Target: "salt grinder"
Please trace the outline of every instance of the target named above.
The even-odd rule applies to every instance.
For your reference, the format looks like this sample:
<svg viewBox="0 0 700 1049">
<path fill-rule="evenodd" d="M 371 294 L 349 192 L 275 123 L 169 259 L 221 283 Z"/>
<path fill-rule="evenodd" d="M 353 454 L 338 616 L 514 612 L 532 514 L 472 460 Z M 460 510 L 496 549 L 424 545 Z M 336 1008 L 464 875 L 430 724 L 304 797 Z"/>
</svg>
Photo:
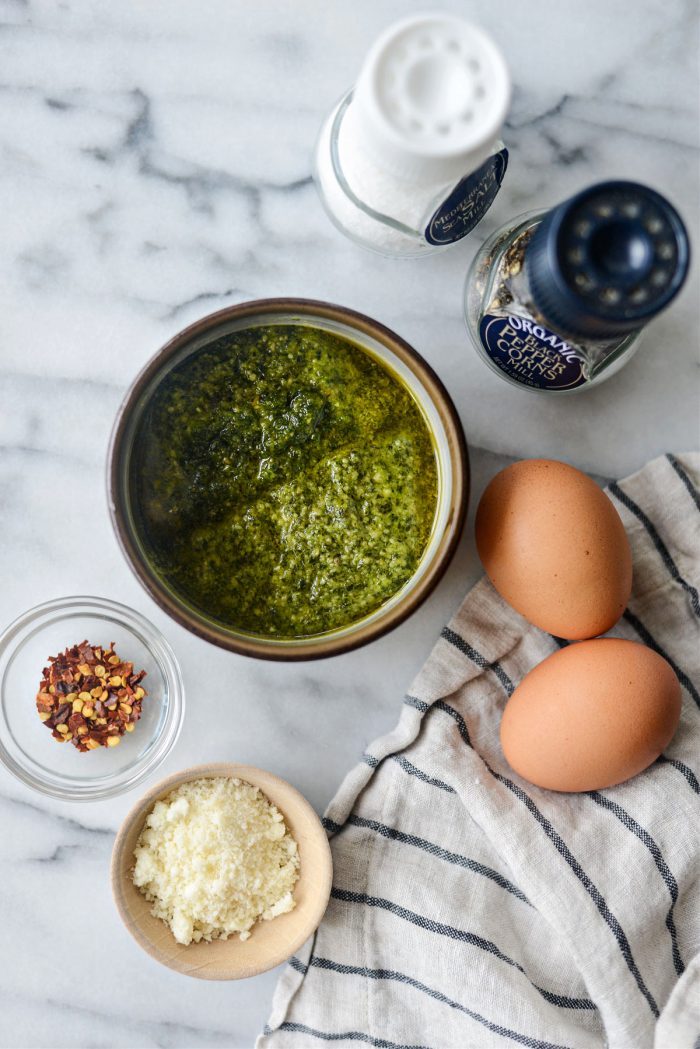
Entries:
<svg viewBox="0 0 700 1049">
<path fill-rule="evenodd" d="M 389 256 L 417 256 L 443 249 L 471 232 L 491 206 L 507 169 L 508 153 L 500 137 L 510 98 L 510 81 L 504 59 L 492 40 L 480 29 L 461 19 L 440 14 L 411 17 L 390 26 L 377 40 L 365 59 L 355 86 L 336 105 L 322 128 L 315 155 L 315 180 L 324 205 L 334 225 L 358 244 Z"/>
</svg>

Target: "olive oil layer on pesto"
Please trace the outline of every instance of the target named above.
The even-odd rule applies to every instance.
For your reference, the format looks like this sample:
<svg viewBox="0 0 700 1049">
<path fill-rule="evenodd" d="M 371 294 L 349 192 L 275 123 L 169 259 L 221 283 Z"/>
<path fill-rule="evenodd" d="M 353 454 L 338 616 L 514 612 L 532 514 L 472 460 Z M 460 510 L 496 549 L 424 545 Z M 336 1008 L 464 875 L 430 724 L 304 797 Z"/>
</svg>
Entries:
<svg viewBox="0 0 700 1049">
<path fill-rule="evenodd" d="M 428 428 L 415 402 L 401 382 L 354 343 L 339 336 L 306 326 L 280 325 L 243 330 L 209 344 L 174 369 L 160 387 L 142 422 L 137 440 L 136 502 L 157 571 L 195 607 L 229 626 L 258 634 L 286 638 L 312 635 L 348 625 L 373 612 L 400 589 L 416 570 L 430 535 L 437 503 L 436 460 Z"/>
</svg>

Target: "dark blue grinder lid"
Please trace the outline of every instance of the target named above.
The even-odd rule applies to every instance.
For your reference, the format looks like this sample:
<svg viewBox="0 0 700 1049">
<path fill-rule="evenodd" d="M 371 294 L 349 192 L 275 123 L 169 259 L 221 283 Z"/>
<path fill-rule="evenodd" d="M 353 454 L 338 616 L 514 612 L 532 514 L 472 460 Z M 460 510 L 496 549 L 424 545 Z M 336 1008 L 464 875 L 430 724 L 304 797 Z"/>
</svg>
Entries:
<svg viewBox="0 0 700 1049">
<path fill-rule="evenodd" d="M 534 303 L 550 326 L 588 339 L 613 339 L 638 329 L 670 303 L 685 280 L 689 263 L 689 244 L 686 228 L 673 206 L 656 191 L 635 182 L 611 181 L 594 185 L 547 212 L 526 249 L 526 269 Z"/>
</svg>

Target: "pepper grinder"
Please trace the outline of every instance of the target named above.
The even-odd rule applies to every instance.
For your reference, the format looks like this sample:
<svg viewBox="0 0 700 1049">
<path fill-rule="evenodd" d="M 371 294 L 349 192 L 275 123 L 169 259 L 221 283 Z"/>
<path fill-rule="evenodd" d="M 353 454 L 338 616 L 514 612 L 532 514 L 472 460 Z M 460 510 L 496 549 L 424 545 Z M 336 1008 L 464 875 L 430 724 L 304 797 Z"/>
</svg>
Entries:
<svg viewBox="0 0 700 1049">
<path fill-rule="evenodd" d="M 627 363 L 639 345 L 644 326 L 674 300 L 686 278 L 689 262 L 688 233 L 678 213 L 661 194 L 641 184 L 625 181 L 608 181 L 592 186 L 550 210 L 527 213 L 497 230 L 479 250 L 468 273 L 465 295 L 466 321 L 476 350 L 492 369 L 509 383 L 531 390 L 559 393 L 579 391 L 607 379 Z"/>
</svg>

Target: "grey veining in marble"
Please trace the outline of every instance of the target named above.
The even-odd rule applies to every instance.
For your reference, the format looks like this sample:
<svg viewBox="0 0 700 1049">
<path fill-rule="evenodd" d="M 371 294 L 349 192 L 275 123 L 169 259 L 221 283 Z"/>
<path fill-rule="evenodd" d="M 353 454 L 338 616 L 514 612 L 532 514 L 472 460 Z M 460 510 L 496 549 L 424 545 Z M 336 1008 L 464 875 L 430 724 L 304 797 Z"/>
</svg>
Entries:
<svg viewBox="0 0 700 1049">
<path fill-rule="evenodd" d="M 294 783 L 320 811 L 367 743 L 394 724 L 401 693 L 427 654 L 441 626 L 479 573 L 468 528 L 451 569 L 427 604 L 401 628 L 367 649 L 325 662 L 289 667 L 250 661 L 211 648 L 166 619 L 140 589 L 121 558 L 107 519 L 103 477 L 108 434 L 119 400 L 136 372 L 167 337 L 206 312 L 244 299 L 284 294 L 328 299 L 365 311 L 397 330 L 427 356 L 454 395 L 473 452 L 473 504 L 487 480 L 510 456 L 560 456 L 603 477 L 623 476 L 660 452 L 698 446 L 698 294 L 695 273 L 675 306 L 652 326 L 637 357 L 612 381 L 577 398 L 548 401 L 511 388 L 486 369 L 468 345 L 460 308 L 464 276 L 476 243 L 516 212 L 552 204 L 600 177 L 634 177 L 664 191 L 698 230 L 697 12 L 691 0 L 592 0 L 588 2 L 442 0 L 438 7 L 471 16 L 499 39 L 513 72 L 515 95 L 505 134 L 512 161 L 502 192 L 475 236 L 441 256 L 399 263 L 360 251 L 331 228 L 317 200 L 310 176 L 310 153 L 322 116 L 350 82 L 373 36 L 393 19 L 426 6 L 421 0 L 359 0 L 355 3 L 139 0 L 0 0 L 0 620 L 4 624 L 37 602 L 87 591 L 132 604 L 160 625 L 181 659 L 188 696 L 187 727 L 162 773 L 202 760 L 238 760 L 268 767 Z M 0 1043 L 4 1046 L 247 1047 L 266 1020 L 275 974 L 232 985 L 189 981 L 155 965 L 127 936 L 112 906 L 107 875 L 112 836 L 134 797 L 74 807 L 35 796 L 1 770 Z M 69 494 L 56 515 L 56 492 Z"/>
</svg>

